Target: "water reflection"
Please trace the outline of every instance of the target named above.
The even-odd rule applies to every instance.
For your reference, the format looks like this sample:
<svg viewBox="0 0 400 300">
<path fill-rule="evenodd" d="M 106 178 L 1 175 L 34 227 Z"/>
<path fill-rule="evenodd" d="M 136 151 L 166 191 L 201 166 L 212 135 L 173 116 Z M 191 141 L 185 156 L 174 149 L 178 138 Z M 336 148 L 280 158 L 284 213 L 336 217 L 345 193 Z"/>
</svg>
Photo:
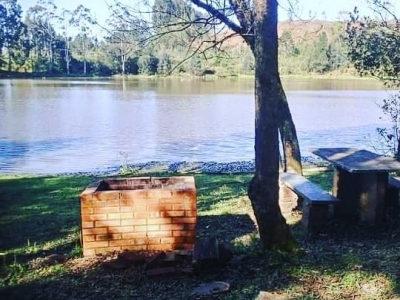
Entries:
<svg viewBox="0 0 400 300">
<path fill-rule="evenodd" d="M 24 172 L 37 173 L 51 173 L 89 171 L 119 165 L 123 159 L 121 152 L 125 154 L 129 163 L 153 161 L 219 161 L 224 162 L 254 159 L 254 81 L 233 79 L 210 81 L 170 79 L 131 80 L 127 81 L 101 80 L 0 80 L 0 168 L 2 173 Z M 303 154 L 308 155 L 307 149 L 312 147 L 337 146 L 373 149 L 376 139 L 375 128 L 385 123 L 376 102 L 388 95 L 376 81 L 326 80 L 283 80 L 296 126 Z"/>
</svg>

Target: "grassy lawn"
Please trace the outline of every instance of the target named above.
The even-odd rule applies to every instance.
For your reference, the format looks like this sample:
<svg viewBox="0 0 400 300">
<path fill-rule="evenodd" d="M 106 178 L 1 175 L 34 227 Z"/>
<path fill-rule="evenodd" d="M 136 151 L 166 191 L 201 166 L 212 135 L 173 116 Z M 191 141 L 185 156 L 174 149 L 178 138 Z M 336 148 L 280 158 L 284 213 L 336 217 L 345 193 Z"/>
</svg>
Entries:
<svg viewBox="0 0 400 300">
<path fill-rule="evenodd" d="M 216 237 L 221 241 L 232 243 L 234 250 L 234 257 L 228 266 L 198 275 L 183 275 L 148 278 L 142 268 L 131 268 L 120 271 L 103 269 L 101 262 L 105 257 L 83 258 L 80 246 L 80 204 L 79 195 L 94 178 L 89 176 L 68 176 L 46 177 L 22 176 L 0 176 L 0 299 L 188 299 L 191 292 L 199 284 L 211 281 L 225 281 L 231 285 L 229 292 L 219 295 L 214 299 L 255 299 L 260 291 L 278 293 L 292 299 L 400 299 L 400 223 L 397 217 L 383 225 L 374 227 L 351 224 L 332 224 L 328 231 L 321 234 L 305 234 L 300 225 L 301 213 L 294 214 L 288 222 L 303 251 L 296 256 L 283 253 L 264 253 L 260 251 L 259 242 L 250 203 L 246 195 L 248 182 L 252 178 L 249 174 L 223 175 L 194 174 L 196 183 L 198 203 L 197 237 Z M 305 175 L 329 190 L 332 177 L 332 172 L 310 172 Z M 68 255 L 68 259 L 64 264 L 47 265 L 42 262 L 44 257 L 55 253 Z"/>
</svg>

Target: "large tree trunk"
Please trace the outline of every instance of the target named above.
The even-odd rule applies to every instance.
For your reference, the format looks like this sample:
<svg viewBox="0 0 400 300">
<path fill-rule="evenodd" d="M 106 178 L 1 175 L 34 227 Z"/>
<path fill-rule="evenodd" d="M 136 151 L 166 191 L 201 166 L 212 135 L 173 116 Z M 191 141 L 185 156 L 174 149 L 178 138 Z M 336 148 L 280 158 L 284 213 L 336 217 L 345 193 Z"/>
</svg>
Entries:
<svg viewBox="0 0 400 300">
<path fill-rule="evenodd" d="M 249 195 L 257 222 L 261 241 L 265 249 L 278 249 L 288 251 L 294 250 L 296 245 L 289 228 L 281 213 L 279 206 L 279 136 L 278 131 L 282 120 L 281 97 L 282 89 L 278 71 L 277 0 L 254 0 L 254 37 L 255 76 L 255 174 L 249 186 Z"/>
<path fill-rule="evenodd" d="M 279 130 L 282 144 L 283 152 L 283 162 L 282 166 L 284 171 L 292 171 L 301 174 L 303 173 L 302 168 L 300 147 L 298 141 L 296 129 L 295 125 L 293 121 L 288 102 L 279 77 L 278 76 L 279 85 L 280 113 L 281 121 L 279 125 Z M 243 35 L 242 37 L 250 47 L 255 56 L 255 39 L 250 35 Z"/>
</svg>

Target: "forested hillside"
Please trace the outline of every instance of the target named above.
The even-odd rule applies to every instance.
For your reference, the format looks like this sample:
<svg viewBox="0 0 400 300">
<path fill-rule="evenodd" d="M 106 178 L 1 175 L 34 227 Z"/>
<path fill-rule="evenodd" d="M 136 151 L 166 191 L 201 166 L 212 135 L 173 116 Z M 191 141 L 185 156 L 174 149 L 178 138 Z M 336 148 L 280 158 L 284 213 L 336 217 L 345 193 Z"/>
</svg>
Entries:
<svg viewBox="0 0 400 300">
<path fill-rule="evenodd" d="M 254 60 L 248 45 L 239 37 L 232 37 L 216 47 L 211 47 L 205 52 L 193 53 L 193 38 L 196 28 L 189 28 L 166 35 L 153 29 L 143 30 L 143 26 L 134 22 L 124 22 L 120 17 L 124 12 L 124 8 L 110 5 L 110 17 L 105 28 L 100 29 L 91 16 L 91 12 L 81 5 L 73 11 L 59 10 L 52 0 L 39 0 L 35 6 L 29 8 L 24 14 L 17 0 L 0 0 L 0 76 L 105 76 L 117 74 L 136 75 L 164 75 L 175 74 L 195 76 L 210 74 L 225 76 L 252 75 L 254 71 Z M 333 72 L 348 72 L 352 69 L 347 60 L 346 47 L 342 39 L 345 24 L 338 22 L 316 21 L 304 22 L 295 21 L 279 23 L 279 49 L 281 74 L 321 74 Z M 197 13 L 181 0 L 171 0 L 172 6 L 168 5 L 172 18 L 177 10 L 191 15 Z M 153 9 L 152 22 L 162 27 L 162 22 L 168 22 L 157 12 L 162 10 L 156 5 L 162 5 L 162 1 L 155 0 Z M 217 35 L 227 36 L 232 33 L 222 29 Z M 158 35 L 158 39 L 150 38 Z"/>
</svg>

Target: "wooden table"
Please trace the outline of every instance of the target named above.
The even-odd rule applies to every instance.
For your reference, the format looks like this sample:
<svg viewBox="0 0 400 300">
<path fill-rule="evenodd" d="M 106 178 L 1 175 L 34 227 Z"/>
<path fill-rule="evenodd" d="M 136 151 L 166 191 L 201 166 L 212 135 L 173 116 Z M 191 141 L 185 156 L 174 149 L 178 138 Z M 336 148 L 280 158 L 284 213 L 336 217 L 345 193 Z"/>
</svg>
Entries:
<svg viewBox="0 0 400 300">
<path fill-rule="evenodd" d="M 321 148 L 317 149 L 313 149 L 312 153 L 331 163 L 334 167 L 335 172 L 334 174 L 332 194 L 340 200 L 340 203 L 336 206 L 335 215 L 339 217 L 356 217 L 363 222 L 374 223 L 384 221 L 385 209 L 385 197 L 387 186 L 389 172 L 400 170 L 400 163 L 394 159 L 389 157 L 379 155 L 369 151 L 350 148 Z"/>
</svg>

